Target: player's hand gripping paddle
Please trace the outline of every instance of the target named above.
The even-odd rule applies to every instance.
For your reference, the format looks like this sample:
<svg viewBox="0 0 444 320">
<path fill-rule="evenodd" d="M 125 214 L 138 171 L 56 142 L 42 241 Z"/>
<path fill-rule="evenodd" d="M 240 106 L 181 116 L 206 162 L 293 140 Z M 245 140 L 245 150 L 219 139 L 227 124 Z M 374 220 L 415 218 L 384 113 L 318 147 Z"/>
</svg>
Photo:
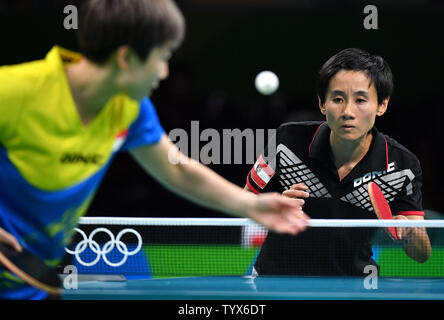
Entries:
<svg viewBox="0 0 444 320">
<path fill-rule="evenodd" d="M 62 282 L 55 269 L 47 265 L 39 258 L 30 252 L 23 248 L 20 253 L 8 245 L 0 243 L 0 263 L 10 271 L 27 283 L 52 295 L 59 296 L 62 291 Z"/>
<path fill-rule="evenodd" d="M 393 219 L 391 210 L 382 192 L 375 182 L 370 182 L 368 185 L 368 193 L 374 210 L 378 218 L 383 220 L 386 219 Z M 398 240 L 398 237 L 396 227 L 388 227 L 384 229 L 385 231 L 392 240 Z"/>
</svg>

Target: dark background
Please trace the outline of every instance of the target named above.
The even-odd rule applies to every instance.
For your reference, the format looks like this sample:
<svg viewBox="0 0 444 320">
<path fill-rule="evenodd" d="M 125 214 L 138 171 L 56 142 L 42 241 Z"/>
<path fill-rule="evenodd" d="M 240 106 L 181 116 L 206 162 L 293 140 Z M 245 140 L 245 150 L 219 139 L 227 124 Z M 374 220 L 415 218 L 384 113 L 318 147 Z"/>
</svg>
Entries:
<svg viewBox="0 0 444 320">
<path fill-rule="evenodd" d="M 417 155 L 423 167 L 423 204 L 426 209 L 444 212 L 441 199 L 444 195 L 442 162 L 444 158 L 442 129 L 440 125 L 443 118 L 443 58 L 444 4 L 440 1 L 358 1 L 208 0 L 186 0 L 177 2 L 186 16 L 187 30 L 185 41 L 172 58 L 170 66 L 170 76 L 152 96 L 161 121 L 167 133 L 175 128 L 183 128 L 190 133 L 191 121 L 199 120 L 201 133 L 205 128 L 228 129 L 275 128 L 284 121 L 320 119 L 315 92 L 316 73 L 323 63 L 334 54 L 347 47 L 358 47 L 384 57 L 390 63 L 395 79 L 395 92 L 390 102 L 388 112 L 376 122 L 378 129 L 397 140 Z M 143 172 L 128 154 L 120 154 L 113 163 L 88 212 L 90 216 L 198 217 L 203 216 L 226 217 L 219 213 L 200 208 L 172 194 Z M 77 50 L 74 31 L 63 29 L 63 7 L 68 4 L 80 4 L 80 0 L 26 1 L 0 1 L 0 33 L 1 37 L 0 66 L 43 58 L 54 44 Z M 255 74 L 266 69 L 272 70 L 279 76 L 281 85 L 277 93 L 268 97 L 258 94 L 253 85 Z M 251 164 L 237 165 L 210 165 L 210 167 L 243 188 Z M 379 30 L 364 30 L 364 7 L 368 4 L 377 5 L 379 18 Z"/>
</svg>

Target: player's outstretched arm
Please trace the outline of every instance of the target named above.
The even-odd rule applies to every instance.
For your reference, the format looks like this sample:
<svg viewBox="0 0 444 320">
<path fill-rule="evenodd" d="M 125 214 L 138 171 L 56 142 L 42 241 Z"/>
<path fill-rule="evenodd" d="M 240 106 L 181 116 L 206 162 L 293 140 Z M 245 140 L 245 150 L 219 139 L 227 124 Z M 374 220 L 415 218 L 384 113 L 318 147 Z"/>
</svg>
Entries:
<svg viewBox="0 0 444 320">
<path fill-rule="evenodd" d="M 403 247 L 406 254 L 411 258 L 418 262 L 422 263 L 428 260 L 431 254 L 431 246 L 430 241 L 425 228 L 419 227 L 414 228 L 397 228 L 398 235 L 399 239 L 407 241 L 406 242 Z M 398 219 L 422 220 L 425 219 L 421 216 L 408 216 L 398 215 L 393 218 Z"/>
<path fill-rule="evenodd" d="M 223 178 L 207 167 L 183 155 L 171 141 L 164 135 L 159 143 L 134 149 L 130 151 L 132 155 L 146 171 L 167 188 L 176 193 L 200 205 L 232 215 L 242 217 L 248 217 L 276 232 L 295 234 L 306 229 L 308 219 L 302 210 L 303 200 L 288 199 L 278 194 L 267 194 L 259 195 L 243 192 L 241 188 Z"/>
</svg>

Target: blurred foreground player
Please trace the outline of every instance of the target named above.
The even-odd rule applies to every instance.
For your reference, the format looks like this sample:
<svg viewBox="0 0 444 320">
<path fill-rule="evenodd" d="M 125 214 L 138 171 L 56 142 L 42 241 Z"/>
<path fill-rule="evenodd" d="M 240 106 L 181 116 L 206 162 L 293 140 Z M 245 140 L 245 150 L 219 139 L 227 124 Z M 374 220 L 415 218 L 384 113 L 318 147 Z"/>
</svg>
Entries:
<svg viewBox="0 0 444 320">
<path fill-rule="evenodd" d="M 302 210 L 303 200 L 295 202 L 278 194 L 269 194 L 260 197 L 243 193 L 241 188 L 230 183 L 202 165 L 187 158 L 169 141 L 157 118 L 154 106 L 147 97 L 168 74 L 168 59 L 183 39 L 185 26 L 182 14 L 172 0 L 93 0 L 86 3 L 80 12 L 78 35 L 80 54 L 55 46 L 43 60 L 0 68 L 0 224 L 0 240 L 19 250 L 24 246 L 52 265 L 57 265 L 72 237 L 77 221 L 86 211 L 111 161 L 118 152 L 129 151 L 145 170 L 170 190 L 198 204 L 236 216 L 251 218 L 277 232 L 295 234 L 306 228 Z M 7 271 L 0 269 L 0 299 L 44 299 L 46 294 L 25 284 Z"/>
<path fill-rule="evenodd" d="M 378 131 L 375 126 L 375 119 L 386 112 L 393 87 L 392 74 L 388 64 L 380 57 L 354 48 L 343 50 L 329 59 L 323 66 L 318 75 L 317 91 L 320 111 L 326 117 L 326 122 L 300 122 L 282 124 L 277 130 L 274 150 L 269 149 L 263 154 L 276 155 L 267 161 L 262 155 L 249 173 L 244 190 L 256 193 L 275 191 L 294 199 L 305 198 L 304 210 L 311 218 L 336 219 L 376 219 L 367 192 L 367 182 L 377 181 L 381 189 L 385 191 L 395 219 L 424 219 L 421 190 L 422 175 L 419 161 L 411 152 L 394 140 Z M 364 269 L 368 264 L 380 269 L 372 258 L 371 240 L 375 228 L 314 228 L 294 237 L 282 235 L 270 232 L 262 247 L 254 269 L 259 274 L 339 275 L 364 275 Z M 425 228 L 398 228 L 406 254 L 418 262 L 426 262 L 432 250 Z"/>
</svg>

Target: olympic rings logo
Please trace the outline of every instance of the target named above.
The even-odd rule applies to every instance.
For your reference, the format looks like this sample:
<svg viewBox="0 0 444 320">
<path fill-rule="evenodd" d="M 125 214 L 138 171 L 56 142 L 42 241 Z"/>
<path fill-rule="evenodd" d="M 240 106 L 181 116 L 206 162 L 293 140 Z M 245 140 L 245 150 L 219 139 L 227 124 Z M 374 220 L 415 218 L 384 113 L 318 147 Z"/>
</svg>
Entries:
<svg viewBox="0 0 444 320">
<path fill-rule="evenodd" d="M 101 256 L 106 264 L 112 267 L 118 267 L 124 264 L 129 256 L 137 254 L 141 249 L 143 241 L 139 233 L 133 229 L 129 229 L 129 228 L 121 230 L 115 238 L 111 231 L 105 228 L 97 228 L 87 237 L 84 231 L 75 227 L 75 230 L 82 235 L 83 239 L 75 246 L 74 250 L 65 249 L 66 252 L 75 256 L 77 260 L 81 265 L 89 267 L 98 263 Z M 128 233 L 132 233 L 137 237 L 138 245 L 133 251 L 129 251 L 125 243 L 120 240 L 123 235 Z M 101 249 L 99 244 L 95 241 L 93 239 L 96 234 L 102 232 L 106 233 L 110 238 L 110 240 L 104 244 L 103 249 Z M 81 259 L 80 255 L 85 251 L 88 246 L 97 256 L 95 259 L 90 262 L 86 262 Z M 113 262 L 108 260 L 107 256 L 115 247 L 124 257 L 118 262 Z"/>
</svg>

